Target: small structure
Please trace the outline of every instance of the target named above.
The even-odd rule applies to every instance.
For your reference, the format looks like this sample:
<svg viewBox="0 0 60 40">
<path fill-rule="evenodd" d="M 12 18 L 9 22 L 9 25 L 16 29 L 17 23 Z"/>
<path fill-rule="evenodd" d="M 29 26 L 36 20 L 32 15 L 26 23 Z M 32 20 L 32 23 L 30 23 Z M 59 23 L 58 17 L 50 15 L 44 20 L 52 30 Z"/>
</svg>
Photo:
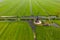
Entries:
<svg viewBox="0 0 60 40">
<path fill-rule="evenodd" d="M 41 24 L 42 23 L 38 16 L 37 17 L 36 19 L 35 17 L 34 24 Z"/>
<path fill-rule="evenodd" d="M 35 23 L 33 24 L 39 24 L 43 23 L 39 20 L 37 20 L 33 22 Z"/>
</svg>

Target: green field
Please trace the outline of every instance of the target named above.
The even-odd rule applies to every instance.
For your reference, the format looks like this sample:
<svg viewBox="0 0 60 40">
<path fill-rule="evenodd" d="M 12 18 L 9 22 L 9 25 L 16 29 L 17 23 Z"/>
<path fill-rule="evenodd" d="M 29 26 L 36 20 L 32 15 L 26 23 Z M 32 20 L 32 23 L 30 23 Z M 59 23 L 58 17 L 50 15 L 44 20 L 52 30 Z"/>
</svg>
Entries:
<svg viewBox="0 0 60 40">
<path fill-rule="evenodd" d="M 60 13 L 60 0 L 0 0 L 0 16 L 31 16 L 31 12 L 32 13 L 36 16 L 39 15 L 49 16 L 47 15 L 58 15 L 56 14 L 60 15 L 60 14 L 57 13 Z M 19 22 L 0 22 L 0 40 L 34 40 L 33 35 L 32 29 L 31 28 L 27 22 L 23 22 L 21 21 Z M 36 26 L 36 28 L 37 40 L 60 40 L 60 28 L 52 27 L 54 26 L 49 27 L 43 26 Z M 54 21 L 56 23 L 60 25 L 60 20 L 51 20 Z"/>
</svg>

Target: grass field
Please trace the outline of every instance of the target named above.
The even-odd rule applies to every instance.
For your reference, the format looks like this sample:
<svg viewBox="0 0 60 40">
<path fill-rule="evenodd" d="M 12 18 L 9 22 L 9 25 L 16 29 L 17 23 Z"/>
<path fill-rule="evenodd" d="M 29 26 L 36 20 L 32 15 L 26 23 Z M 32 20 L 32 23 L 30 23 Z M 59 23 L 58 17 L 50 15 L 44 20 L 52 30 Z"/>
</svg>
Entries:
<svg viewBox="0 0 60 40">
<path fill-rule="evenodd" d="M 1 23 L 0 22 L 1 27 L 0 25 L 0 40 L 33 40 L 33 36 L 32 31 L 28 24 L 25 22 L 11 22 L 13 23 L 9 22 L 11 23 L 5 22 Z"/>
<path fill-rule="evenodd" d="M 0 16 L 30 16 L 32 12 L 35 16 L 38 15 L 42 15 L 46 16 L 51 15 L 55 15 L 59 12 L 60 14 L 60 0 L 0 0 Z M 31 28 L 27 22 L 23 22 L 21 21 L 19 22 L 0 22 L 0 40 L 34 40 L 33 35 L 32 29 Z M 36 28 L 37 40 L 60 40 L 60 28 L 56 28 L 52 26 L 51 27 L 47 27 L 43 26 L 44 27 L 38 26 L 36 26 Z M 54 22 L 60 25 L 60 22 L 59 24 L 60 20 L 53 20 Z"/>
</svg>

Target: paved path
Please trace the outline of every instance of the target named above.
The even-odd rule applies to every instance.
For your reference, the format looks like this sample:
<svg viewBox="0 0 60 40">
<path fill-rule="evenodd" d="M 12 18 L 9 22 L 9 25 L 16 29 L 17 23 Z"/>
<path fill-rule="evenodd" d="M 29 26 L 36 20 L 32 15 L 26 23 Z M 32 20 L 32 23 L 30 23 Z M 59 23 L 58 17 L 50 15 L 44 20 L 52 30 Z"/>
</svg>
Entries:
<svg viewBox="0 0 60 40">
<path fill-rule="evenodd" d="M 58 27 L 60 27 L 58 24 L 54 23 L 52 23 L 51 26 Z"/>
<path fill-rule="evenodd" d="M 34 36 L 34 40 L 36 40 L 36 35 L 35 26 L 32 20 L 30 20 L 27 22 L 31 25 L 30 26 L 32 29 Z"/>
</svg>

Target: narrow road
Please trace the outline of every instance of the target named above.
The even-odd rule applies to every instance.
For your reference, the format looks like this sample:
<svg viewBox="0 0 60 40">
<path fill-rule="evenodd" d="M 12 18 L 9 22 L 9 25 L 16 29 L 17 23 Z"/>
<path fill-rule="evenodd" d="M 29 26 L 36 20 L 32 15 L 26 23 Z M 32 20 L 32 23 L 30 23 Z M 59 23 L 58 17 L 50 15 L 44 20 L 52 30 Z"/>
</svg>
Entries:
<svg viewBox="0 0 60 40">
<path fill-rule="evenodd" d="M 58 24 L 54 23 L 52 23 L 51 26 L 58 27 L 56 28 L 60 27 Z"/>
<path fill-rule="evenodd" d="M 30 20 L 27 22 L 31 25 L 30 26 L 32 29 L 34 36 L 34 40 L 36 40 L 36 31 L 35 30 L 36 28 L 32 20 Z"/>
</svg>

